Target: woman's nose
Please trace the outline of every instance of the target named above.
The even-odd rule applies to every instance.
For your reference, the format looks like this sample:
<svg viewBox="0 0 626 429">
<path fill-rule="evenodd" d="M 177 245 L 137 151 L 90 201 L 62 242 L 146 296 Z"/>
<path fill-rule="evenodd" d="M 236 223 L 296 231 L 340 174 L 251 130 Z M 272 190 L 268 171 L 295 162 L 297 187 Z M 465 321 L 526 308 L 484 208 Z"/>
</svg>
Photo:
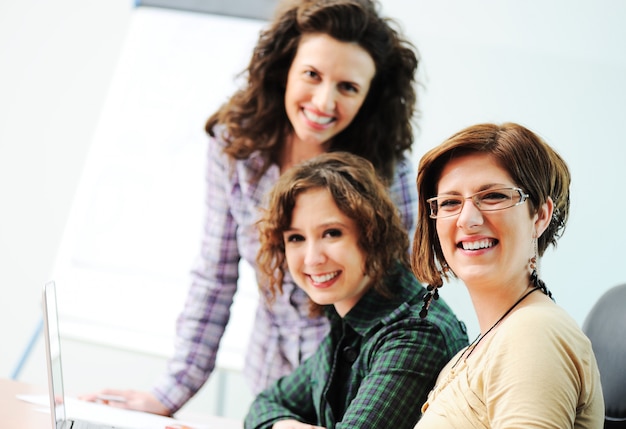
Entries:
<svg viewBox="0 0 626 429">
<path fill-rule="evenodd" d="M 483 222 L 483 217 L 482 213 L 471 198 L 465 200 L 457 219 L 457 226 L 463 228 L 470 228 L 474 226 L 481 225 Z"/>
<path fill-rule="evenodd" d="M 308 266 L 313 266 L 318 265 L 325 262 L 325 255 L 323 251 L 322 247 L 319 243 L 310 241 L 307 246 L 306 251 L 304 263 Z"/>
<path fill-rule="evenodd" d="M 334 87 L 328 84 L 322 84 L 317 86 L 313 98 L 313 103 L 318 110 L 325 113 L 329 113 L 334 111 L 336 102 L 336 92 Z"/>
</svg>

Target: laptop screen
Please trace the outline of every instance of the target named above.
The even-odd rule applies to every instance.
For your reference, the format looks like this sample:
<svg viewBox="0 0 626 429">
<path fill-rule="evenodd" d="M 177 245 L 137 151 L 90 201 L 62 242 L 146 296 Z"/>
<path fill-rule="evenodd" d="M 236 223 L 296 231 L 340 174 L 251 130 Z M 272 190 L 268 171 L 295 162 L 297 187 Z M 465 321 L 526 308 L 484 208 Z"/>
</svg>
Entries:
<svg viewBox="0 0 626 429">
<path fill-rule="evenodd" d="M 51 413 L 54 427 L 59 427 L 60 423 L 65 421 L 64 392 L 61 359 L 61 352 L 57 305 L 56 298 L 56 290 L 54 282 L 49 282 L 44 285 L 43 300 L 44 326 L 44 333 L 46 348 L 46 355 Z"/>
</svg>

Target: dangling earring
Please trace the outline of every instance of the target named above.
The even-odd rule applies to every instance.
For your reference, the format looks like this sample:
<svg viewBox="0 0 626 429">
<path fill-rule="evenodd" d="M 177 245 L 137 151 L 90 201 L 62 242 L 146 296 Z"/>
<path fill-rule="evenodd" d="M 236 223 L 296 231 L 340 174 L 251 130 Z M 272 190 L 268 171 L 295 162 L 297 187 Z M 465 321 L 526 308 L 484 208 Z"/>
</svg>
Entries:
<svg viewBox="0 0 626 429">
<path fill-rule="evenodd" d="M 423 305 L 421 310 L 419 314 L 421 318 L 426 318 L 427 314 L 428 314 L 428 310 L 433 299 L 438 301 L 439 297 L 438 288 L 442 286 L 427 285 L 427 293 L 423 297 Z M 450 270 L 448 265 L 444 262 L 442 266 L 441 274 L 444 276 Z"/>
<path fill-rule="evenodd" d="M 547 287 L 544 281 L 539 278 L 538 261 L 538 246 L 537 239 L 535 236 L 533 239 L 534 255 L 529 259 L 529 264 L 531 271 L 530 279 L 534 287 L 538 288 L 546 295 L 553 300 L 552 293 Z"/>
<path fill-rule="evenodd" d="M 448 274 L 451 270 L 447 263 L 447 262 L 444 261 L 442 265 L 442 269 L 441 272 L 444 277 L 447 277 L 447 272 Z"/>
<path fill-rule="evenodd" d="M 529 265 L 531 270 L 531 277 L 534 273 L 538 278 L 537 257 L 538 252 L 537 243 L 537 239 L 533 237 L 533 247 L 534 253 L 532 257 L 531 257 L 529 261 Z"/>
<path fill-rule="evenodd" d="M 419 314 L 422 319 L 427 317 L 428 310 L 433 299 L 437 301 L 439 297 L 438 288 L 439 287 L 431 285 L 427 285 L 427 293 L 423 297 L 423 305 L 421 310 Z"/>
</svg>

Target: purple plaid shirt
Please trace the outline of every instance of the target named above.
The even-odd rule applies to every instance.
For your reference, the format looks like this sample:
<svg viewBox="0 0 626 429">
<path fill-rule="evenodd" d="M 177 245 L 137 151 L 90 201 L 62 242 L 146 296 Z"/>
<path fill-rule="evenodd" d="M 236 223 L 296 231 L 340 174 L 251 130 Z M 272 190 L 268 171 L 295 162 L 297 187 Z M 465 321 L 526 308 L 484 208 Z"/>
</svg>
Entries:
<svg viewBox="0 0 626 429">
<path fill-rule="evenodd" d="M 256 221 L 265 197 L 280 175 L 278 165 L 272 165 L 259 177 L 264 165 L 264 159 L 256 153 L 244 160 L 234 160 L 222 152 L 225 143 L 217 138 L 209 138 L 208 159 L 206 179 L 207 187 L 204 232 L 200 254 L 192 270 L 192 281 L 183 310 L 177 319 L 177 336 L 174 356 L 169 360 L 167 373 L 154 385 L 152 393 L 174 413 L 204 385 L 214 368 L 218 346 L 230 316 L 230 309 L 237 286 L 239 259 L 243 258 L 254 268 L 259 245 Z M 278 378 L 289 373 L 314 352 L 328 331 L 328 322 L 324 317 L 310 318 L 308 314 L 308 296 L 292 282 L 288 272 L 283 285 L 284 293 L 278 296 L 271 307 L 261 298 L 258 305 L 252 334 L 249 342 L 244 373 L 253 393 L 258 393 Z M 395 178 L 389 191 L 412 238 L 417 207 L 417 197 L 414 170 L 410 160 L 405 159 L 396 166 Z"/>
</svg>

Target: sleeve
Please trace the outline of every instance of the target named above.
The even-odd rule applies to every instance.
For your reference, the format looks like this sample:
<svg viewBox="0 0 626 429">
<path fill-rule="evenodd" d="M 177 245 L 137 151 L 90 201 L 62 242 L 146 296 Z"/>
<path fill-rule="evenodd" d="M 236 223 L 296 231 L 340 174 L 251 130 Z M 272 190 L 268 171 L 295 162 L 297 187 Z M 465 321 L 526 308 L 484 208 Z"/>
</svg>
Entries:
<svg viewBox="0 0 626 429">
<path fill-rule="evenodd" d="M 278 420 L 293 419 L 305 423 L 316 425 L 317 419 L 313 396 L 313 384 L 317 382 L 324 382 L 324 380 L 313 380 L 311 376 L 312 368 L 317 360 L 318 352 L 288 375 L 281 378 L 257 396 L 251 405 L 244 422 L 244 429 L 270 429 Z"/>
<path fill-rule="evenodd" d="M 348 406 L 341 422 L 336 425 L 336 429 L 347 428 L 374 428 L 387 427 L 397 429 L 412 429 L 419 419 L 421 413 L 420 406 L 426 400 L 428 392 L 432 389 L 439 371 L 448 361 L 450 357 L 444 336 L 440 329 L 428 322 L 405 319 L 389 326 L 381 336 L 376 339 L 376 344 L 369 358 L 369 364 L 355 397 Z"/>
<path fill-rule="evenodd" d="M 191 272 L 191 283 L 183 309 L 177 318 L 175 348 L 175 352 L 168 362 L 167 372 L 154 386 L 152 392 L 160 401 L 174 412 L 184 405 L 204 384 L 213 370 L 220 341 L 230 316 L 230 309 L 237 286 L 239 254 L 237 249 L 236 236 L 237 226 L 230 212 L 229 203 L 229 159 L 216 139 L 210 137 L 206 175 L 206 202 L 204 227 L 200 253 Z"/>
<path fill-rule="evenodd" d="M 557 317 L 546 318 L 532 312 L 529 316 L 511 319 L 488 345 L 485 376 L 484 381 L 485 400 L 489 420 L 492 428 L 556 428 L 574 427 L 582 384 L 582 375 L 586 366 L 581 348 L 582 334 L 578 335 L 572 328 L 562 323 Z"/>
<path fill-rule="evenodd" d="M 389 191 L 392 199 L 399 211 L 400 217 L 408 233 L 409 237 L 412 243 L 416 225 L 417 211 L 417 200 L 416 175 L 413 164 L 410 159 L 405 157 L 399 161 L 395 168 L 394 178 Z"/>
</svg>

